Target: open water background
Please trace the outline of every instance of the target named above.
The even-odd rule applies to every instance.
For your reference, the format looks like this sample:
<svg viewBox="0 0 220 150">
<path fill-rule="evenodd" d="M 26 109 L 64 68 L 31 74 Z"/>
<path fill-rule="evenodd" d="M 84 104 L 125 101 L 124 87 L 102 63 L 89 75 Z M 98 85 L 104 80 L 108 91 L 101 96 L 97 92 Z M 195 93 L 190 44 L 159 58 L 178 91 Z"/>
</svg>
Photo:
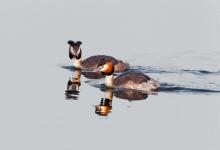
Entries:
<svg viewBox="0 0 220 150">
<path fill-rule="evenodd" d="M 61 149 L 65 150 L 80 149 L 144 149 L 158 150 L 162 149 L 173 150 L 193 150 L 197 149 L 204 150 L 220 150 L 220 42 L 220 2 L 216 0 L 188 0 L 182 1 L 166 0 L 146 1 L 138 0 L 134 1 L 116 0 L 109 1 L 97 0 L 92 1 L 48 0 L 29 1 L 25 0 L 1 0 L 0 5 L 0 16 L 1 20 L 0 33 L 0 66 L 1 70 L 0 87 L 1 92 L 0 97 L 0 149 L 8 150 L 17 149 L 51 149 L 56 150 Z M 107 54 L 129 62 L 134 70 L 140 70 L 161 82 L 161 91 L 153 95 L 149 95 L 146 99 L 133 101 L 119 98 L 115 94 L 112 103 L 112 109 L 108 116 L 100 116 L 95 113 L 95 105 L 98 105 L 104 96 L 104 92 L 99 87 L 104 81 L 103 79 L 93 80 L 81 75 L 81 84 L 78 95 L 75 95 L 77 100 L 66 98 L 65 92 L 68 80 L 74 73 L 68 69 L 63 69 L 62 66 L 71 66 L 72 62 L 68 59 L 68 46 L 66 42 L 71 39 L 82 41 L 83 58 L 98 54 Z"/>
</svg>

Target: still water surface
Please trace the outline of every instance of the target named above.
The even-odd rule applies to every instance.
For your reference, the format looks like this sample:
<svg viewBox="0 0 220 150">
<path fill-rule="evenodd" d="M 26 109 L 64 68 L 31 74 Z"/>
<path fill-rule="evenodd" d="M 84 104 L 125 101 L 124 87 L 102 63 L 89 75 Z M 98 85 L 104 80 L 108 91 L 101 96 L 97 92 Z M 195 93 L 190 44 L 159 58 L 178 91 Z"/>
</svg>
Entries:
<svg viewBox="0 0 220 150">
<path fill-rule="evenodd" d="M 166 149 L 170 150 L 183 149 L 218 150 L 220 146 L 220 46 L 220 28 L 219 24 L 220 18 L 220 2 L 215 0 L 198 0 L 178 2 L 170 0 L 166 1 L 159 0 L 154 2 L 146 1 L 104 1 L 96 0 L 91 2 L 81 1 L 53 1 L 49 0 L 43 1 L 28 1 L 24 0 L 14 1 L 4 1 L 0 1 L 0 11 L 1 25 L 0 32 L 1 48 L 0 62 L 1 70 L 0 87 L 1 91 L 0 98 L 0 114 L 1 118 L 0 131 L 0 149 L 10 150 L 15 149 L 62 149 L 66 150 L 75 149 L 150 149 L 155 150 Z M 161 88 L 159 92 L 152 95 L 127 91 L 106 91 L 103 87 L 104 79 L 89 79 L 82 72 L 80 80 L 80 86 L 71 87 L 79 90 L 66 93 L 68 80 L 78 73 L 69 68 L 72 64 L 68 57 L 68 46 L 66 42 L 70 40 L 82 40 L 83 59 L 95 54 L 107 54 L 129 62 L 132 70 L 139 70 L 161 82 Z M 107 116 L 100 116 L 95 110 L 102 106 L 109 112 Z M 112 97 L 112 101 L 107 100 Z"/>
</svg>

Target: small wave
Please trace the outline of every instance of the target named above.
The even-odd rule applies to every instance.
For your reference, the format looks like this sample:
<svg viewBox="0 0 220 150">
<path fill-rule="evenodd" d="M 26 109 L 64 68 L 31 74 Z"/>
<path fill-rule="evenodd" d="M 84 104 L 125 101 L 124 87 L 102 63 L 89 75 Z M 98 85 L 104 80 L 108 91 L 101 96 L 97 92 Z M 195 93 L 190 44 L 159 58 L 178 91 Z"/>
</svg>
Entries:
<svg viewBox="0 0 220 150">
<path fill-rule="evenodd" d="M 149 73 L 164 74 L 180 74 L 189 73 L 197 75 L 220 75 L 220 70 L 218 71 L 199 70 L 183 69 L 177 70 L 179 69 L 168 69 L 158 68 L 141 66 L 131 66 L 131 68 L 129 70 L 141 71 L 145 73 Z M 61 68 L 66 69 L 70 71 L 75 71 L 73 70 L 79 69 L 72 66 L 67 66 L 64 65 L 60 66 Z"/>
<path fill-rule="evenodd" d="M 157 73 L 161 74 L 166 73 L 178 73 L 176 71 L 172 71 L 163 69 L 154 68 L 150 67 L 138 66 L 133 66 L 129 69 L 132 70 L 137 71 L 141 71 L 145 73 Z"/>
<path fill-rule="evenodd" d="M 62 68 L 70 71 L 74 71 L 76 68 L 73 66 L 59 66 Z"/>
<path fill-rule="evenodd" d="M 165 83 L 161 83 L 159 91 L 164 92 L 171 92 L 182 93 L 180 92 L 187 93 L 199 93 L 197 94 L 202 93 L 200 94 L 205 93 L 220 93 L 220 91 L 219 90 L 211 89 L 197 88 L 185 87 L 172 84 Z"/>
<path fill-rule="evenodd" d="M 220 71 L 215 71 L 211 72 L 213 71 L 201 70 L 192 70 L 184 69 L 179 71 L 185 73 L 190 73 L 198 75 L 219 75 L 220 73 Z"/>
<path fill-rule="evenodd" d="M 183 69 L 174 69 L 170 70 L 172 69 L 155 68 L 151 67 L 137 66 L 132 66 L 130 70 L 143 71 L 145 73 L 149 73 L 164 74 L 172 74 L 170 73 L 175 74 L 175 73 L 177 74 L 181 74 L 188 73 L 198 75 L 220 75 L 220 70 L 218 71 L 213 71 L 203 70 L 199 70 Z"/>
</svg>

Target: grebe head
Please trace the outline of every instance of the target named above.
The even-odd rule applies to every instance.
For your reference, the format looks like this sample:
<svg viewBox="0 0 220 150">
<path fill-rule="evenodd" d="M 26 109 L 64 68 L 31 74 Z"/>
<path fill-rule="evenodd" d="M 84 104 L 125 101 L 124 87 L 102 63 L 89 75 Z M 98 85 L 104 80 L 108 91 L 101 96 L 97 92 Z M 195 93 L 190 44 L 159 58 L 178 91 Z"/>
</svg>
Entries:
<svg viewBox="0 0 220 150">
<path fill-rule="evenodd" d="M 75 42 L 70 40 L 67 42 L 69 45 L 69 57 L 70 59 L 74 58 L 79 59 L 81 58 L 82 52 L 80 46 L 82 43 L 83 42 L 79 41 Z"/>
<path fill-rule="evenodd" d="M 98 69 L 97 70 L 101 72 L 103 75 L 107 75 L 108 76 L 113 75 L 114 71 L 114 66 L 111 60 L 109 60 L 101 59 L 98 65 Z"/>
</svg>

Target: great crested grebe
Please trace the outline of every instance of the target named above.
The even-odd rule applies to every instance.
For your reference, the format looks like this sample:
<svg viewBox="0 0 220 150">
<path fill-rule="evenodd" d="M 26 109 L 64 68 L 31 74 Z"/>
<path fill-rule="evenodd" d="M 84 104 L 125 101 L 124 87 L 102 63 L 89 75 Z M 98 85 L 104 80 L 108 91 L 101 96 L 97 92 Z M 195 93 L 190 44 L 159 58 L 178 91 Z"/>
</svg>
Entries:
<svg viewBox="0 0 220 150">
<path fill-rule="evenodd" d="M 143 72 L 131 71 L 127 71 L 119 75 L 115 78 L 113 78 L 114 68 L 114 66 L 111 60 L 103 60 L 101 61 L 100 61 L 98 69 L 95 71 L 99 71 L 104 75 L 106 75 L 106 79 L 105 84 L 107 87 L 127 89 L 133 89 L 147 92 L 151 92 L 155 91 L 159 89 L 159 82 L 142 73 Z"/>
<path fill-rule="evenodd" d="M 92 56 L 82 61 L 82 50 L 80 46 L 83 43 L 80 41 L 75 42 L 70 40 L 67 42 L 69 45 L 69 58 L 74 60 L 74 67 L 86 70 L 88 70 L 92 71 L 98 68 L 98 63 L 99 63 L 101 59 L 107 60 L 111 60 L 114 65 L 115 71 L 117 72 L 121 72 L 127 70 L 129 67 L 130 66 L 126 63 L 120 60 L 118 60 L 113 57 L 105 55 L 98 55 Z"/>
</svg>

